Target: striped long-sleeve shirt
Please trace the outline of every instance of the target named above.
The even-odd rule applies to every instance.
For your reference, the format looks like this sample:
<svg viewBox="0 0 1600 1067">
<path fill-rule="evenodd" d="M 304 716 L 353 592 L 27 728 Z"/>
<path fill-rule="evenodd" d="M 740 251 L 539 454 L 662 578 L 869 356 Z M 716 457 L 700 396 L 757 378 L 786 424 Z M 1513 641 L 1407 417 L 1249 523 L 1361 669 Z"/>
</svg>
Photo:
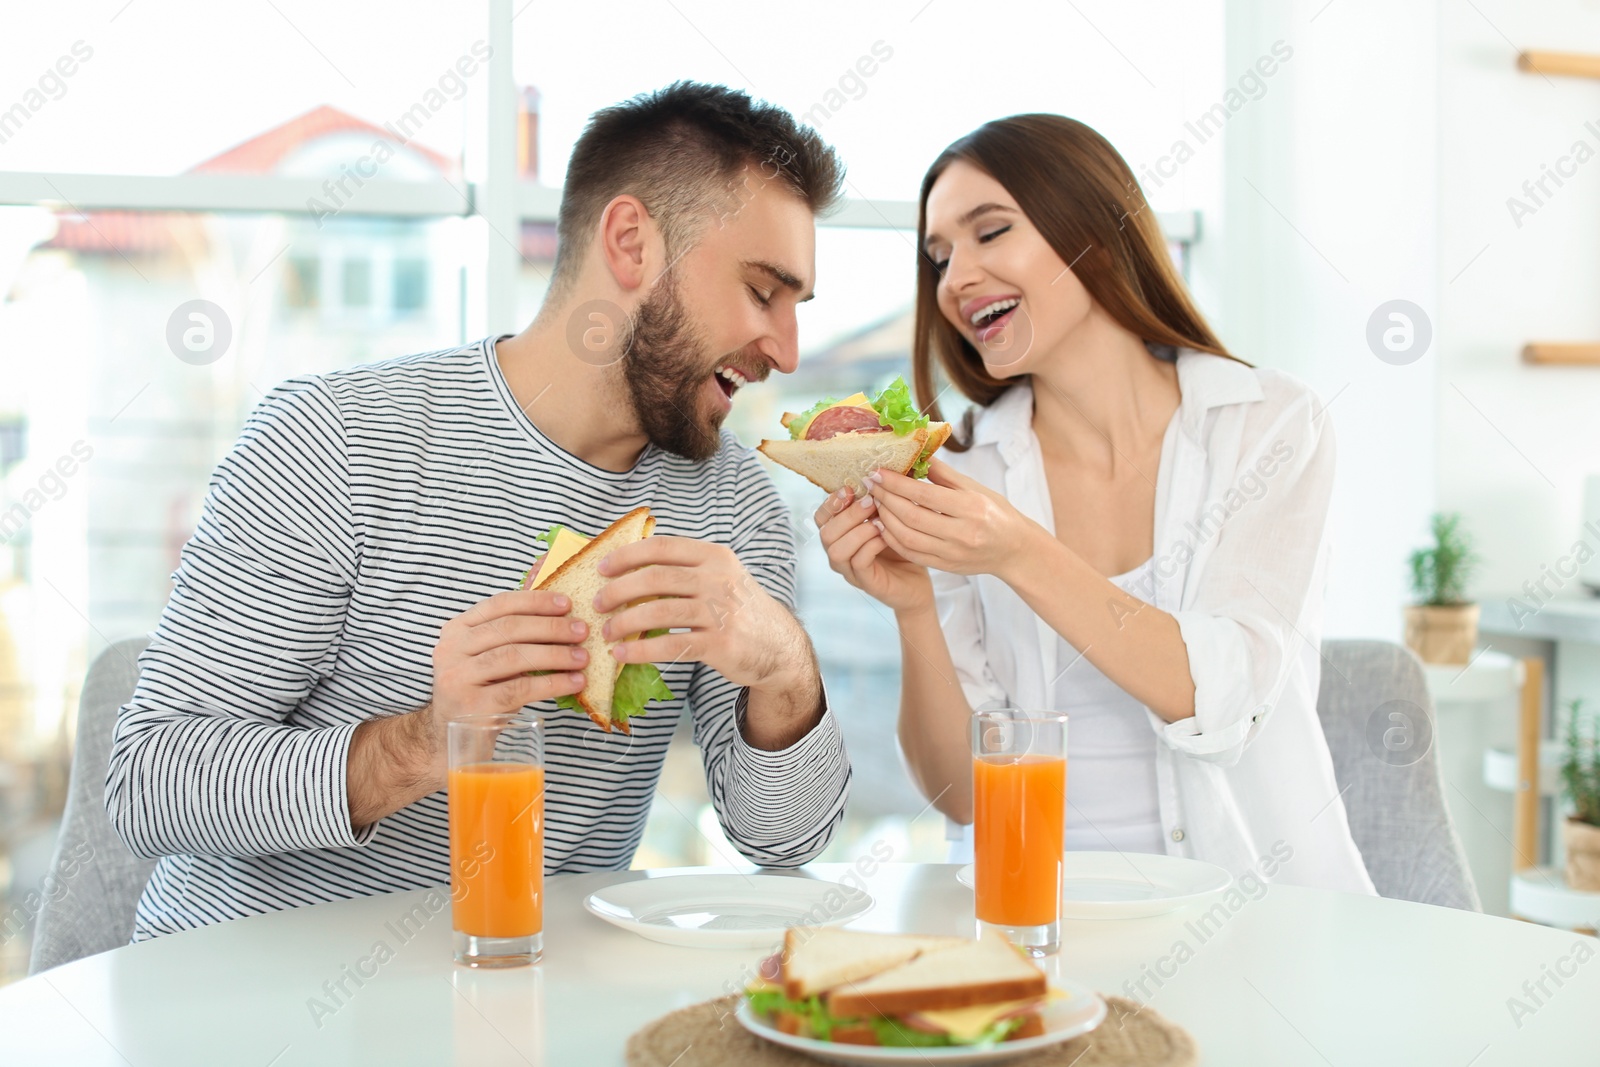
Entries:
<svg viewBox="0 0 1600 1067">
<path fill-rule="evenodd" d="M 131 850 L 160 860 L 138 907 L 134 941 L 243 915 L 355 896 L 440 885 L 448 881 L 447 794 L 433 794 L 356 833 L 350 823 L 346 774 L 351 733 L 364 720 L 416 710 L 431 698 L 433 649 L 443 622 L 516 582 L 539 552 L 534 537 L 556 522 L 593 534 L 633 507 L 650 506 L 658 532 L 728 545 L 767 592 L 793 607 L 796 545 L 788 512 L 756 456 L 725 432 L 715 457 L 696 463 L 650 447 L 626 473 L 593 467 L 554 444 L 537 429 L 537 403 L 519 410 L 488 341 L 286 382 L 263 401 L 212 478 L 199 526 L 182 553 L 171 596 L 140 664 L 137 692 L 119 714 L 107 780 L 107 813 Z M 747 692 L 704 665 L 684 662 L 662 669 L 675 699 L 632 721 L 632 736 L 603 733 L 582 715 L 535 704 L 546 722 L 546 872 L 625 869 L 637 848 L 674 725 L 688 709 L 712 800 L 725 834 L 748 859 L 768 866 L 798 865 L 820 853 L 841 819 L 851 775 L 832 711 L 798 743 L 775 753 L 750 747 L 738 732 Z"/>
</svg>

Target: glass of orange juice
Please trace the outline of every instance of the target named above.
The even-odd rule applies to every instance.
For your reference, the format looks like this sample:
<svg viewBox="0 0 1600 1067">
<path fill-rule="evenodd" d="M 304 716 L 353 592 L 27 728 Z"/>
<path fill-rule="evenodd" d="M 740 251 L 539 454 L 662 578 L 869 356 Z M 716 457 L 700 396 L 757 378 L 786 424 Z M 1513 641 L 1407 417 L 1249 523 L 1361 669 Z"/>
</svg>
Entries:
<svg viewBox="0 0 1600 1067">
<path fill-rule="evenodd" d="M 474 967 L 507 967 L 537 962 L 542 954 L 544 768 L 542 723 L 536 715 L 522 714 L 473 717 L 448 722 L 448 794 L 453 937 L 455 961 Z"/>
<path fill-rule="evenodd" d="M 993 927 L 1033 957 L 1059 952 L 1066 793 L 1068 716 L 1060 712 L 1004 709 L 976 712 L 973 719 L 975 904 L 980 933 L 985 925 Z"/>
</svg>

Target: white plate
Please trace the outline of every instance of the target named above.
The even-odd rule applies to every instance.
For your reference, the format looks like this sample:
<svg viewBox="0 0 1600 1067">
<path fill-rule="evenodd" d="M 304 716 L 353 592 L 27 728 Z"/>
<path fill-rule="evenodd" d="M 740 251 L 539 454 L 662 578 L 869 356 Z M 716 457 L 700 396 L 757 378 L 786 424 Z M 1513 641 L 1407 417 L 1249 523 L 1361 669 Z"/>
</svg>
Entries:
<svg viewBox="0 0 1600 1067">
<path fill-rule="evenodd" d="M 1053 983 L 1067 997 L 1049 1002 L 1041 1011 L 1046 1033 L 1036 1037 L 1007 1042 L 981 1049 L 963 1046 L 905 1048 L 838 1044 L 783 1033 L 750 1009 L 748 1000 L 741 1000 L 736 1012 L 737 1020 L 754 1035 L 828 1062 L 843 1065 L 932 1064 L 944 1067 L 996 1064 L 1047 1048 L 1094 1029 L 1106 1018 L 1107 1005 L 1093 990 L 1072 983 Z"/>
<path fill-rule="evenodd" d="M 868 894 L 838 883 L 799 876 L 747 875 L 731 873 L 660 876 L 614 884 L 592 893 L 583 901 L 586 909 L 599 918 L 651 940 L 674 945 L 722 948 L 764 948 L 781 941 L 787 928 L 800 925 L 834 925 L 849 922 L 867 912 L 874 902 Z"/>
<path fill-rule="evenodd" d="M 1233 880 L 1226 870 L 1211 863 L 1161 854 L 1082 851 L 1068 851 L 1064 856 L 1062 916 L 1077 919 L 1122 919 L 1155 916 L 1210 899 L 1226 891 Z M 958 871 L 958 881 L 970 888 L 975 887 L 974 867 L 969 864 Z"/>
</svg>

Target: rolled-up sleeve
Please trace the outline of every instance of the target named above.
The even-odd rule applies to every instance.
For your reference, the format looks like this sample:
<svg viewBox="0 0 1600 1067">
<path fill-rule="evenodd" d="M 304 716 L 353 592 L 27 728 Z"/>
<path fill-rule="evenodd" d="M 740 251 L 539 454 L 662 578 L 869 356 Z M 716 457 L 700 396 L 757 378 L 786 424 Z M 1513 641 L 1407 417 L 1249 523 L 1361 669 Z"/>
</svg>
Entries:
<svg viewBox="0 0 1600 1067">
<path fill-rule="evenodd" d="M 351 831 L 346 786 L 347 757 L 355 723 L 309 727 L 287 721 L 312 687 L 332 670 L 356 567 L 344 440 L 337 405 L 321 381 L 306 379 L 285 383 L 264 400 L 212 477 L 199 526 L 182 551 L 171 595 L 150 644 L 140 659 L 140 679 L 130 702 L 119 711 L 106 780 L 106 808 L 113 826 L 132 852 L 148 858 L 189 854 L 245 856 L 364 844 L 376 830 Z"/>
<path fill-rule="evenodd" d="M 1337 451 L 1329 418 L 1316 410 L 1311 393 L 1287 408 L 1242 454 L 1240 465 L 1212 483 L 1222 491 L 1212 493 L 1202 516 L 1225 514 L 1214 534 L 1215 543 L 1185 608 L 1173 612 L 1186 647 L 1195 691 L 1194 717 L 1158 726 L 1167 744 L 1184 755 L 1227 764 L 1235 762 L 1276 706 L 1300 659 L 1317 654 L 1327 551 L 1326 528 Z"/>
<path fill-rule="evenodd" d="M 749 692 L 701 663 L 692 674 L 688 697 L 706 774 L 708 792 L 725 835 L 746 858 L 764 866 L 797 866 L 813 859 L 825 848 L 843 819 L 852 773 L 839 725 L 824 695 L 824 714 L 811 730 L 784 750 L 766 751 L 747 744 L 740 729 L 748 709 Z M 791 515 L 753 452 L 740 476 L 738 519 L 731 546 L 745 568 L 767 593 L 793 611 L 796 600 L 796 547 Z"/>
<path fill-rule="evenodd" d="M 959 682 L 970 706 L 975 709 L 1005 704 L 1007 700 L 1005 690 L 996 677 L 985 651 L 983 619 L 977 589 L 972 578 L 935 569 L 929 571 L 932 580 L 938 617 Z"/>
</svg>

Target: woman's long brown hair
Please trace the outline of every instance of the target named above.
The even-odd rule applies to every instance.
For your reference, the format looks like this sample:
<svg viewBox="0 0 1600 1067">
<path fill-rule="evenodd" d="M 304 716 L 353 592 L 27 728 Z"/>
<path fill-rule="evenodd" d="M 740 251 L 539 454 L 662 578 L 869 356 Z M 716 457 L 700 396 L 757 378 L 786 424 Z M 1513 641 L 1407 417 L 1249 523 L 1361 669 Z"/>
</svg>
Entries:
<svg viewBox="0 0 1600 1067">
<path fill-rule="evenodd" d="M 937 305 L 938 272 L 923 248 L 927 228 L 926 203 L 934 183 L 951 163 L 961 159 L 998 180 L 1063 262 L 1068 264 L 1090 295 L 1117 323 L 1152 346 L 1188 348 L 1232 358 L 1194 305 L 1171 259 L 1155 216 L 1124 159 L 1100 134 L 1081 122 L 1054 114 L 1023 114 L 989 122 L 947 147 L 930 167 L 921 185 L 917 234 L 918 268 L 912 363 L 918 405 L 936 420 L 943 420 L 936 397 L 935 358 L 949 381 L 974 403 L 987 408 L 1014 382 L 989 375 L 978 352 L 944 316 Z M 970 447 L 973 410 L 961 430 L 944 447 L 956 452 Z"/>
</svg>

